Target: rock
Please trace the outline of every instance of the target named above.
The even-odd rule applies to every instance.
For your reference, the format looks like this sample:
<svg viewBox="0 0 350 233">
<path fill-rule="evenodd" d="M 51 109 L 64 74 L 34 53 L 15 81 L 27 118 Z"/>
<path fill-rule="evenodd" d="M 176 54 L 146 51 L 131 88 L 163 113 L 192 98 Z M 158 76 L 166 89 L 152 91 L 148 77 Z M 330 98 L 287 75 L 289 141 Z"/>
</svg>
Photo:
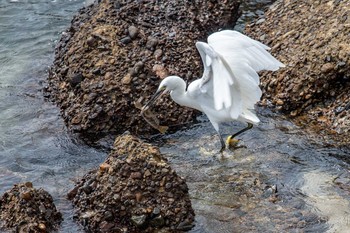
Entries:
<svg viewBox="0 0 350 233">
<path fill-rule="evenodd" d="M 12 232 L 50 232 L 58 230 L 59 225 L 63 219 L 61 213 L 57 211 L 52 199 L 51 195 L 41 188 L 39 189 L 34 188 L 31 182 L 27 182 L 25 183 L 15 184 L 12 189 L 4 193 L 0 200 L 0 214 L 1 226 Z"/>
<path fill-rule="evenodd" d="M 87 232 L 102 232 L 100 228 L 104 228 L 106 233 L 111 229 L 125 229 L 125 232 L 152 232 L 156 229 L 166 232 L 174 232 L 170 229 L 175 229 L 179 226 L 183 226 L 183 221 L 187 223 L 187 231 L 194 220 L 194 212 L 192 208 L 187 186 L 184 179 L 178 176 L 174 170 L 170 167 L 166 159 L 160 154 L 159 149 L 141 141 L 130 135 L 124 135 L 116 138 L 113 150 L 103 164 L 110 164 L 109 172 L 92 171 L 85 175 L 77 185 L 69 194 L 76 209 L 77 216 Z M 83 189 L 96 181 L 96 188 L 87 193 Z M 172 184 L 166 189 L 160 186 L 164 179 Z M 147 177 L 141 174 L 146 172 L 149 171 Z M 175 208 L 178 212 L 173 212 Z"/>
<path fill-rule="evenodd" d="M 87 38 L 86 42 L 88 46 L 92 47 L 96 47 L 98 43 L 98 42 L 95 37 L 91 36 L 88 38 Z"/>
<path fill-rule="evenodd" d="M 147 40 L 146 47 L 147 48 L 152 50 L 156 47 L 158 43 L 158 39 L 154 37 L 150 36 L 149 36 Z"/>
<path fill-rule="evenodd" d="M 136 38 L 138 34 L 138 30 L 137 27 L 133 26 L 131 26 L 128 28 L 128 32 L 131 39 L 135 39 Z"/>
<path fill-rule="evenodd" d="M 82 82 L 84 78 L 82 74 L 80 73 L 76 74 L 74 74 L 70 77 L 69 81 L 72 87 L 75 87 Z"/>
<path fill-rule="evenodd" d="M 239 4 L 237 0 L 221 1 L 152 1 L 118 1 L 102 0 L 80 10 L 73 20 L 71 26 L 63 35 L 55 50 L 55 60 L 49 73 L 47 94 L 61 109 L 62 115 L 68 127 L 86 138 L 99 140 L 101 136 L 108 134 L 121 134 L 126 130 L 139 135 L 148 135 L 156 133 L 140 115 L 140 111 L 132 103 L 143 97 L 145 103 L 155 92 L 161 79 L 170 74 L 181 76 L 191 81 L 201 76 L 202 68 L 200 57 L 194 43 L 199 40 L 205 41 L 209 34 L 223 28 L 233 28 L 236 21 L 239 16 L 238 9 Z M 195 120 L 198 112 L 192 109 L 180 107 L 166 97 L 153 108 L 162 125 L 181 125 Z M 101 111 L 97 114 L 95 105 L 101 106 Z M 187 76 L 190 70 L 192 75 Z M 71 74 L 80 74 L 75 76 Z"/>
<path fill-rule="evenodd" d="M 125 37 L 120 40 L 122 42 L 120 43 L 127 44 L 131 42 L 131 38 L 128 36 L 126 37 Z"/>
<path fill-rule="evenodd" d="M 263 72 L 261 78 L 261 85 L 263 89 L 263 102 L 271 102 L 277 105 L 281 111 L 293 117 L 296 123 L 309 129 L 327 140 L 332 139 L 339 145 L 349 146 L 350 142 L 350 111 L 345 111 L 345 118 L 336 114 L 338 108 L 343 107 L 350 102 L 350 51 L 349 47 L 350 41 L 350 19 L 348 15 L 350 7 L 346 1 L 319 1 L 315 2 L 305 1 L 279 0 L 266 13 L 264 19 L 250 25 L 246 29 L 246 33 L 256 39 L 262 39 L 264 43 L 271 47 L 271 52 L 287 66 L 277 72 Z M 322 117 L 323 121 L 317 121 Z"/>
</svg>

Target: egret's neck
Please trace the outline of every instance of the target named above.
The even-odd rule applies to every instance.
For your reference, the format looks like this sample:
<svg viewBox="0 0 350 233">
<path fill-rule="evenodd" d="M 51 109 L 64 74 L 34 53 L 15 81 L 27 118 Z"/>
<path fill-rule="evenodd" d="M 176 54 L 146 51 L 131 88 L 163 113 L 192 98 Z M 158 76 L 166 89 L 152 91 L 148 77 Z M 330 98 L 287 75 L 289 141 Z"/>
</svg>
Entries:
<svg viewBox="0 0 350 233">
<path fill-rule="evenodd" d="M 186 83 L 181 78 L 181 80 L 173 90 L 171 90 L 170 95 L 173 100 L 180 105 L 185 106 L 189 106 L 189 98 L 186 92 Z"/>
</svg>

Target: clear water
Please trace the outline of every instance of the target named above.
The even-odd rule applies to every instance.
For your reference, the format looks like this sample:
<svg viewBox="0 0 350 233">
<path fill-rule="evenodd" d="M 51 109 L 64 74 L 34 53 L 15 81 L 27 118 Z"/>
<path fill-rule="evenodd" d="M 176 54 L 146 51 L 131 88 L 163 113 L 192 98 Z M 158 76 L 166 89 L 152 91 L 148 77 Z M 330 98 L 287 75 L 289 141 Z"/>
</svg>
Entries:
<svg viewBox="0 0 350 233">
<path fill-rule="evenodd" d="M 200 118 L 200 123 L 176 133 L 156 138 L 163 152 L 180 175 L 186 177 L 196 214 L 196 226 L 191 232 L 304 232 L 346 232 L 350 225 L 349 204 L 349 174 L 350 166 L 337 158 L 348 156 L 348 152 L 324 147 L 320 144 L 312 141 L 291 122 L 260 108 L 261 125 L 241 136 L 242 142 L 248 147 L 225 153 L 223 159 L 218 154 L 219 142 L 212 127 L 205 117 Z M 67 192 L 74 186 L 74 180 L 102 162 L 106 158 L 106 153 L 84 145 L 73 135 L 68 132 L 59 114 L 58 108 L 43 99 L 42 90 L 46 77 L 46 70 L 53 60 L 54 46 L 62 32 L 68 27 L 73 14 L 84 5 L 84 0 L 3 0 L 0 4 L 0 194 L 10 189 L 15 182 L 32 181 L 35 187 L 43 187 L 53 195 L 56 205 L 65 216 L 60 232 L 83 232 L 72 219 L 73 213 L 72 207 L 65 197 Z M 263 13 L 253 10 L 257 5 L 271 1 L 252 1 L 246 4 L 242 22 Z M 270 201 L 270 190 L 277 185 L 280 200 L 274 203 Z M 238 124 L 228 124 L 222 128 L 227 135 L 243 126 Z M 244 28 L 242 23 L 238 28 Z"/>
</svg>

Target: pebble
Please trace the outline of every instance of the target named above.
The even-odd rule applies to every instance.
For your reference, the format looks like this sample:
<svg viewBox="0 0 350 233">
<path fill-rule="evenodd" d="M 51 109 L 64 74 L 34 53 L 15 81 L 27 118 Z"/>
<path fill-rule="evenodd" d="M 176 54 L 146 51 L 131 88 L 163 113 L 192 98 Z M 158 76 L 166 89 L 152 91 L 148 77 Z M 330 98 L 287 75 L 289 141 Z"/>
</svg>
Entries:
<svg viewBox="0 0 350 233">
<path fill-rule="evenodd" d="M 131 39 L 135 39 L 136 38 L 138 34 L 138 30 L 136 26 L 131 26 L 128 28 L 128 32 Z"/>
<path fill-rule="evenodd" d="M 121 39 L 120 38 L 120 42 L 124 44 L 128 44 L 132 41 L 130 37 L 128 36 L 126 37 L 125 37 Z"/>
</svg>

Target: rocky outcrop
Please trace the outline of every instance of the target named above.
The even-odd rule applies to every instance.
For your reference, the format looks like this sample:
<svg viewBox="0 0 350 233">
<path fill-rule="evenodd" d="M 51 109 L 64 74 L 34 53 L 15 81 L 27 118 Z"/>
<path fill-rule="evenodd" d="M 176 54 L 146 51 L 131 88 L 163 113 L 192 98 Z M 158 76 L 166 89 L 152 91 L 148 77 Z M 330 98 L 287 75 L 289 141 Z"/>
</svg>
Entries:
<svg viewBox="0 0 350 233">
<path fill-rule="evenodd" d="M 246 31 L 251 36 L 271 46 L 272 53 L 285 64 L 286 68 L 274 73 L 264 73 L 261 78 L 262 86 L 264 91 L 262 104 L 272 104 L 288 114 L 301 124 L 313 129 L 328 139 L 334 139 L 342 144 L 349 145 L 350 133 L 350 28 L 350 4 L 346 1 L 327 0 L 315 1 L 308 0 L 302 1 L 283 0 L 277 2 L 269 9 L 264 18 L 249 26 Z"/>
<path fill-rule="evenodd" d="M 92 6 L 82 9 L 72 21 L 72 25 L 63 35 L 57 46 L 54 64 L 51 68 L 48 80 L 47 94 L 57 103 L 68 126 L 75 131 L 89 135 L 116 133 L 122 133 L 127 130 L 138 135 L 144 135 L 153 132 L 150 127 L 140 116 L 140 110 L 134 106 L 135 101 L 139 100 L 144 104 L 155 91 L 161 79 L 170 74 L 182 76 L 186 80 L 190 81 L 201 76 L 202 66 L 200 58 L 195 46 L 195 41 L 204 40 L 211 33 L 225 27 L 233 27 L 238 15 L 238 2 L 234 0 L 224 1 L 205 1 L 201 0 L 193 1 L 135 1 L 125 0 L 121 1 L 103 0 Z M 171 101 L 164 99 L 155 110 L 162 124 L 171 126 L 193 121 L 198 113 L 191 109 L 179 107 Z"/>
<path fill-rule="evenodd" d="M 51 232 L 57 230 L 59 225 L 63 219 L 61 214 L 57 211 L 52 199 L 51 195 L 41 188 L 37 189 L 33 187 L 32 183 L 26 182 L 27 183 L 15 184 L 13 188 L 3 194 L 0 200 L 0 213 L 1 227 L 10 231 L 23 233 L 32 232 Z"/>
<path fill-rule="evenodd" d="M 194 218 L 194 213 L 188 193 L 188 188 L 183 178 L 179 177 L 176 173 L 168 164 L 166 159 L 162 156 L 157 148 L 149 144 L 144 143 L 135 137 L 128 135 L 118 136 L 115 142 L 113 151 L 110 154 L 105 162 L 101 164 L 98 170 L 92 171 L 86 175 L 68 195 L 77 209 L 77 217 L 86 230 L 90 232 L 155 232 L 155 229 L 162 229 L 162 232 L 179 232 L 191 229 Z"/>
</svg>

